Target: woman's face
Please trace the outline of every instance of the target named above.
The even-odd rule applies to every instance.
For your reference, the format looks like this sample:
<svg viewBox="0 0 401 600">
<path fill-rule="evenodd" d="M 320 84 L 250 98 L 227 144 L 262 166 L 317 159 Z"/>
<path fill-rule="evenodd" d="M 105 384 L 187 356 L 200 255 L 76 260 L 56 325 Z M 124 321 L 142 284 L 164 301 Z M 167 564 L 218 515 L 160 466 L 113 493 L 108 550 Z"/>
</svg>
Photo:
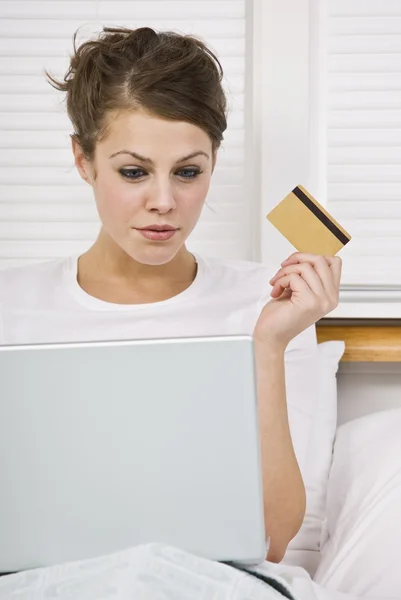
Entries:
<svg viewBox="0 0 401 600">
<path fill-rule="evenodd" d="M 108 134 L 105 139 L 97 143 L 94 159 L 90 163 L 85 160 L 79 147 L 74 142 L 73 147 L 77 166 L 82 177 L 92 185 L 99 215 L 103 226 L 103 232 L 128 255 L 142 264 L 155 265 L 165 264 L 174 258 L 197 223 L 209 188 L 213 167 L 212 143 L 208 135 L 200 128 L 186 122 L 164 120 L 139 110 L 110 115 Z M 174 229 L 165 233 L 151 231 L 154 226 L 169 227 Z"/>
</svg>

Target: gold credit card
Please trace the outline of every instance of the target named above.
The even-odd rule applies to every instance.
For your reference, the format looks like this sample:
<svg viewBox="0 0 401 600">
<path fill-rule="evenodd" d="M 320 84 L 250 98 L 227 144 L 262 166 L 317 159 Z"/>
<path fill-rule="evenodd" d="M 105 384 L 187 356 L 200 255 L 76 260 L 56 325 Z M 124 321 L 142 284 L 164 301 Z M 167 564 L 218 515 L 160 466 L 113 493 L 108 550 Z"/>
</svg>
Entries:
<svg viewBox="0 0 401 600">
<path fill-rule="evenodd" d="M 350 234 L 341 227 L 337 221 L 317 202 L 315 198 L 300 185 L 297 185 L 266 217 L 299 252 L 309 253 L 333 256 L 351 240 Z"/>
</svg>

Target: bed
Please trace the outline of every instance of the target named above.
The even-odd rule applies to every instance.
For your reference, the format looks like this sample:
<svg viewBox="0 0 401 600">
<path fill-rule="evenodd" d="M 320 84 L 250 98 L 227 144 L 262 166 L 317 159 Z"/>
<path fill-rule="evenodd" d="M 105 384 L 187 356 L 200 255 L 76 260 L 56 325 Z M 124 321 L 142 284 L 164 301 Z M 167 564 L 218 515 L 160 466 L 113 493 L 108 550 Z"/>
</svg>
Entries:
<svg viewBox="0 0 401 600">
<path fill-rule="evenodd" d="M 324 343 L 330 340 L 344 340 L 345 350 L 340 362 L 337 377 L 337 425 L 332 462 L 328 481 L 326 515 L 323 531 L 320 557 L 314 580 L 326 588 L 339 590 L 365 598 L 401 598 L 401 578 L 397 564 L 401 555 L 401 437 L 401 320 L 335 320 L 325 319 L 317 327 L 318 342 Z"/>
<path fill-rule="evenodd" d="M 317 328 L 318 342 L 324 342 L 330 340 L 345 340 L 345 351 L 340 363 L 338 375 L 338 425 L 363 416 L 379 411 L 401 407 L 401 320 L 397 319 L 361 319 L 357 321 L 349 319 L 323 319 Z"/>
</svg>

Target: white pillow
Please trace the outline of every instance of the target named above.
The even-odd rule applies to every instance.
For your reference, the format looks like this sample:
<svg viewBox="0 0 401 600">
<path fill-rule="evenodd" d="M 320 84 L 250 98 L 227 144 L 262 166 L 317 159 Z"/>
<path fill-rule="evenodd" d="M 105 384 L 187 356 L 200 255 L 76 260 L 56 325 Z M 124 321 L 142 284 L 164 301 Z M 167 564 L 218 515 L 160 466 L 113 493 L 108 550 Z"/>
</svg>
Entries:
<svg viewBox="0 0 401 600">
<path fill-rule="evenodd" d="M 327 510 L 328 514 L 327 525 L 329 538 L 322 550 L 322 556 L 315 580 L 326 587 L 366 598 L 401 599 L 401 571 L 400 567 L 401 543 L 401 408 L 375 413 L 349 422 L 338 428 L 328 490 Z"/>
<path fill-rule="evenodd" d="M 326 516 L 326 506 L 327 486 L 332 460 L 332 455 L 337 423 L 337 385 L 336 374 L 345 346 L 343 341 L 329 341 L 317 345 L 313 354 L 290 358 L 286 367 L 287 400 L 289 407 L 289 418 L 294 447 L 306 489 L 307 503 L 304 522 L 296 537 L 290 543 L 283 562 L 304 567 L 313 576 L 319 560 L 323 526 Z M 297 447 L 302 447 L 304 454 L 298 454 Z"/>
</svg>

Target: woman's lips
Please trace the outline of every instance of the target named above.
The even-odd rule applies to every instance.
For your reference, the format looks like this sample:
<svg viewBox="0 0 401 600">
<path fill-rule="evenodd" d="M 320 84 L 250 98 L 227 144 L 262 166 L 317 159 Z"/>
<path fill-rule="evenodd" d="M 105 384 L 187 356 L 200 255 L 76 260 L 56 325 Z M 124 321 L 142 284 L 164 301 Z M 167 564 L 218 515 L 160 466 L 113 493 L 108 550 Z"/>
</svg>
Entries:
<svg viewBox="0 0 401 600">
<path fill-rule="evenodd" d="M 156 231 L 149 229 L 137 229 L 141 235 L 147 239 L 158 241 L 165 241 L 171 239 L 175 234 L 177 230 Z"/>
</svg>

